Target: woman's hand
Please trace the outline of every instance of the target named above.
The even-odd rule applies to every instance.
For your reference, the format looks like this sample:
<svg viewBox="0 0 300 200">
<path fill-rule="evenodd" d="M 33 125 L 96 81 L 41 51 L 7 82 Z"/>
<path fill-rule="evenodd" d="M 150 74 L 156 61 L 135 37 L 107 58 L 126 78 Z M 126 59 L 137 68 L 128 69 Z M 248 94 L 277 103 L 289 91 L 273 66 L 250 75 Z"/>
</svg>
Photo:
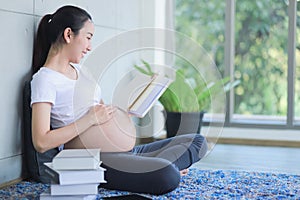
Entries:
<svg viewBox="0 0 300 200">
<path fill-rule="evenodd" d="M 116 110 L 116 108 L 115 107 L 111 105 L 100 104 L 92 107 L 91 108 L 88 113 L 91 117 L 92 123 L 92 125 L 99 125 L 104 123 L 110 120 L 113 116 L 113 114 Z"/>
</svg>

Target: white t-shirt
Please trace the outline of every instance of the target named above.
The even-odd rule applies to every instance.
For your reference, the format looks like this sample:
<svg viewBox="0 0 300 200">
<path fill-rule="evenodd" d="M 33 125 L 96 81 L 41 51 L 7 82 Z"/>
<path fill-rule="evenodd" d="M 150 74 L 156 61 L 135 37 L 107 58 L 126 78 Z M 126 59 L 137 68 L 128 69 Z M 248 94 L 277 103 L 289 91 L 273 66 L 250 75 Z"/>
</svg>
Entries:
<svg viewBox="0 0 300 200">
<path fill-rule="evenodd" d="M 78 78 L 77 80 L 73 80 L 67 77 L 60 73 L 49 68 L 43 67 L 34 75 L 31 84 L 31 105 L 35 103 L 42 102 L 48 102 L 52 104 L 51 113 L 51 125 L 53 129 L 65 126 L 75 121 L 87 113 L 91 106 L 95 105 L 100 103 L 101 97 L 101 90 L 99 86 L 90 73 L 86 69 L 82 70 L 77 66 L 74 68 L 77 70 Z"/>
</svg>

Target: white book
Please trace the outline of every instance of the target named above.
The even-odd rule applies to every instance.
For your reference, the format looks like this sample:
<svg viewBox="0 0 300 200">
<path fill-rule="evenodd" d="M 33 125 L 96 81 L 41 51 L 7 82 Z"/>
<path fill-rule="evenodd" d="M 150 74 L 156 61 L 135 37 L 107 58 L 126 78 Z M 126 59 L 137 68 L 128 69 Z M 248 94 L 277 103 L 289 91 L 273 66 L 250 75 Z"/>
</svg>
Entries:
<svg viewBox="0 0 300 200">
<path fill-rule="evenodd" d="M 87 184 L 81 184 L 67 185 L 51 184 L 50 187 L 51 195 L 93 195 L 98 194 L 98 189 L 99 183 L 91 183 Z"/>
<path fill-rule="evenodd" d="M 61 151 L 53 158 L 52 162 L 53 168 L 53 169 L 60 170 L 72 170 L 91 169 L 95 169 L 99 168 L 100 163 L 100 149 L 65 149 Z"/>
<path fill-rule="evenodd" d="M 61 200 L 95 200 L 97 197 L 97 195 L 54 195 L 56 196 L 49 194 L 51 193 L 43 193 L 41 194 L 40 195 L 40 200 L 56 200 L 54 199 Z"/>
<path fill-rule="evenodd" d="M 128 108 L 128 113 L 138 117 L 144 117 L 154 104 L 160 97 L 168 87 L 171 84 L 172 80 L 162 75 L 156 74 L 158 75 L 154 75 L 150 80 L 149 83 L 145 85 L 142 89 L 130 104 Z"/>
<path fill-rule="evenodd" d="M 98 167 L 97 169 L 91 170 L 57 170 L 53 168 L 52 163 L 44 163 L 45 167 L 46 165 L 45 172 L 47 176 L 51 178 L 52 183 L 54 183 L 62 185 L 81 184 L 90 183 L 105 183 L 104 174 L 105 169 L 99 166 Z"/>
</svg>

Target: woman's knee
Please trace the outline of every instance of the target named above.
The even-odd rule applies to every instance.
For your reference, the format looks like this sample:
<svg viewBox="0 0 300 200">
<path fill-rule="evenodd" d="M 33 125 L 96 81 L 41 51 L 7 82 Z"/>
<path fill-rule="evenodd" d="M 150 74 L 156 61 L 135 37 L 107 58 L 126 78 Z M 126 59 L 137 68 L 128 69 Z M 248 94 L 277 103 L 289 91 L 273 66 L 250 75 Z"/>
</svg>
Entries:
<svg viewBox="0 0 300 200">
<path fill-rule="evenodd" d="M 196 134 L 195 138 L 194 139 L 195 144 L 198 144 L 196 145 L 200 147 L 205 151 L 207 151 L 207 144 L 208 146 L 206 138 L 200 134 Z"/>
<path fill-rule="evenodd" d="M 173 165 L 171 164 L 157 171 L 155 184 L 152 186 L 153 190 L 151 193 L 158 195 L 161 195 L 172 191 L 177 188 L 180 182 L 180 173 L 178 169 Z"/>
<path fill-rule="evenodd" d="M 205 137 L 199 134 L 195 134 L 194 137 L 192 144 L 197 150 L 197 156 L 199 159 L 203 158 L 206 154 L 208 150 L 208 146 L 207 141 Z"/>
</svg>

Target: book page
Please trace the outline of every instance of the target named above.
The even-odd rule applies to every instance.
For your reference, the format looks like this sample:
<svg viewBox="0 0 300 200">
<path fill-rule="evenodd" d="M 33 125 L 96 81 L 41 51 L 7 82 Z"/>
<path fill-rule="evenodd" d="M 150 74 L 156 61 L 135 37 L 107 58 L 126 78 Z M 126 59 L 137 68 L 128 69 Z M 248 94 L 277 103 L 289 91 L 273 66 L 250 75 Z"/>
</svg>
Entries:
<svg viewBox="0 0 300 200">
<path fill-rule="evenodd" d="M 153 77 L 153 79 L 144 89 L 130 106 L 129 105 L 128 111 L 129 113 L 138 117 L 144 117 L 146 113 L 150 110 L 153 105 L 159 98 L 167 88 L 171 82 L 171 80 L 170 79 L 166 77 L 161 75 L 156 75 L 158 76 Z"/>
</svg>

